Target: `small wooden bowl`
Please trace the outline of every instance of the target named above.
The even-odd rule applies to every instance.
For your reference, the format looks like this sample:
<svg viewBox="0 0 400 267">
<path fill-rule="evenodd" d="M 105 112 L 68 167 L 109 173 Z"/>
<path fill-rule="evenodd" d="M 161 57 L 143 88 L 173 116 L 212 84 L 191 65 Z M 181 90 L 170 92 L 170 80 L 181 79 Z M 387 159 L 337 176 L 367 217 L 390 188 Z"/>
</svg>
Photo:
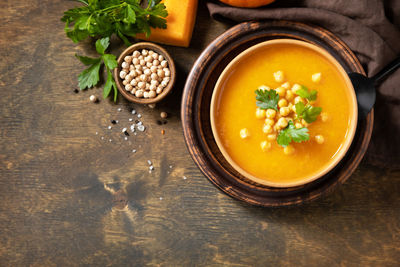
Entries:
<svg viewBox="0 0 400 267">
<path fill-rule="evenodd" d="M 176 77 L 176 71 L 173 59 L 165 49 L 158 45 L 148 42 L 141 42 L 133 45 L 124 50 L 121 54 L 117 60 L 118 64 L 117 68 L 115 68 L 113 73 L 115 82 L 120 93 L 128 100 L 135 103 L 144 104 L 149 104 L 156 103 L 160 101 L 168 95 L 172 89 L 174 85 Z M 162 93 L 157 95 L 155 98 L 139 98 L 129 92 L 125 90 L 122 80 L 119 76 L 121 69 L 121 65 L 125 57 L 132 54 L 136 50 L 140 50 L 142 49 L 151 50 L 163 56 L 167 60 L 171 75 L 170 76 L 170 80 L 168 84 L 164 89 Z"/>
</svg>

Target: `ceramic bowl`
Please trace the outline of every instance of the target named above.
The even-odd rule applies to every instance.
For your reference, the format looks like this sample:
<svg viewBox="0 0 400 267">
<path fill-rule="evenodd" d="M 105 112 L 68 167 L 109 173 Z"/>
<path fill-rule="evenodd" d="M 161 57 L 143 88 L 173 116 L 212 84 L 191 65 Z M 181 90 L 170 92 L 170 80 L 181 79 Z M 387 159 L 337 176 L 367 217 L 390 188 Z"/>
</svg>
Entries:
<svg viewBox="0 0 400 267">
<path fill-rule="evenodd" d="M 358 113 L 356 95 L 352 84 L 346 72 L 337 60 L 321 47 L 303 41 L 288 39 L 277 39 L 275 40 L 263 42 L 248 48 L 233 59 L 222 72 L 214 88 L 210 108 L 210 115 L 211 127 L 214 138 L 219 149 L 226 160 L 235 170 L 248 179 L 254 182 L 267 186 L 281 188 L 300 186 L 314 181 L 323 176 L 333 169 L 342 159 L 350 147 L 357 128 L 357 121 Z M 312 50 L 321 55 L 333 65 L 344 79 L 346 86 L 349 91 L 350 101 L 350 121 L 347 134 L 340 148 L 327 164 L 319 171 L 309 176 L 301 177 L 294 182 L 274 182 L 261 179 L 249 173 L 236 163 L 232 159 L 224 147 L 219 135 L 216 127 L 215 116 L 216 111 L 219 104 L 217 100 L 217 96 L 223 88 L 223 84 L 232 72 L 235 67 L 239 64 L 250 54 L 255 53 L 259 50 L 271 45 L 275 45 L 278 44 L 286 44 L 304 47 Z"/>
</svg>

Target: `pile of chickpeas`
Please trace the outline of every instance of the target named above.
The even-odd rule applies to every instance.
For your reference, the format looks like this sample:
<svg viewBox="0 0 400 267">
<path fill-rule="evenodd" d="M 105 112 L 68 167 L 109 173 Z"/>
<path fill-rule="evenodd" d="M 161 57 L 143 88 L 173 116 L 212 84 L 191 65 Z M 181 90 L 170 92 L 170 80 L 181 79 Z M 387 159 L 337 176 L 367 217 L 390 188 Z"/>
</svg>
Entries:
<svg viewBox="0 0 400 267">
<path fill-rule="evenodd" d="M 298 84 L 291 85 L 289 82 L 285 82 L 284 72 L 278 71 L 273 74 L 276 82 L 283 83 L 278 88 L 272 89 L 264 85 L 261 86 L 257 89 L 264 90 L 275 90 L 279 96 L 278 107 L 278 111 L 271 109 L 264 110 L 259 108 L 256 109 L 255 115 L 257 119 L 264 119 L 264 124 L 262 130 L 266 135 L 266 139 L 260 143 L 261 150 L 265 152 L 272 148 L 272 142 L 276 140 L 280 130 L 285 129 L 288 125 L 289 121 L 292 121 L 295 127 L 298 128 L 307 127 L 308 123 L 303 119 L 295 119 L 296 111 L 295 104 L 299 102 L 306 104 L 308 100 L 301 97 L 296 94 L 296 91 L 302 87 Z M 243 140 L 251 135 L 247 128 L 240 129 L 240 136 Z M 293 154 L 295 151 L 294 146 L 290 145 L 284 148 L 284 153 L 288 155 Z M 319 83 L 321 79 L 321 73 L 316 73 L 311 76 L 311 80 L 315 83 Z M 323 136 L 318 134 L 314 136 L 314 140 L 319 144 L 323 144 L 325 140 Z M 325 122 L 329 119 L 327 113 L 323 112 L 320 115 L 321 120 Z"/>
<path fill-rule="evenodd" d="M 167 60 L 161 55 L 153 51 L 144 49 L 140 51 L 136 50 L 130 55 L 125 57 L 121 65 L 122 69 L 119 74 L 126 91 L 127 91 L 139 98 L 154 98 L 159 94 L 161 94 L 170 81 L 171 75 Z"/>
</svg>

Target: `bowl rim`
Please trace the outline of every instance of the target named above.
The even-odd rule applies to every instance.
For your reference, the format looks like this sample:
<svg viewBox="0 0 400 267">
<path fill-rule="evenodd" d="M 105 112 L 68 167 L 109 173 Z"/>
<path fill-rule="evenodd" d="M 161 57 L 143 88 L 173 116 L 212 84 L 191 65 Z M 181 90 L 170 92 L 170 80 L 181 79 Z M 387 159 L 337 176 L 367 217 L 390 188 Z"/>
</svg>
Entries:
<svg viewBox="0 0 400 267">
<path fill-rule="evenodd" d="M 113 72 L 114 79 L 116 83 L 118 89 L 121 94 L 128 100 L 135 103 L 142 104 L 149 104 L 156 103 L 160 101 L 166 97 L 171 91 L 175 83 L 176 77 L 176 70 L 174 62 L 172 58 L 168 52 L 162 47 L 156 44 L 149 42 L 139 42 L 130 46 L 123 51 L 120 55 L 117 60 L 118 65 Z M 171 78 L 168 84 L 164 89 L 162 93 L 157 95 L 155 98 L 139 98 L 130 93 L 131 92 L 126 91 L 118 74 L 121 70 L 121 65 L 124 60 L 125 56 L 129 55 L 134 51 L 141 49 L 150 49 L 162 55 L 167 60 L 171 75 L 170 76 Z"/>
<path fill-rule="evenodd" d="M 243 176 L 248 179 L 261 185 L 279 188 L 283 188 L 294 187 L 304 185 L 314 181 L 322 177 L 338 165 L 345 155 L 350 147 L 354 138 L 357 126 L 358 110 L 357 101 L 355 91 L 350 79 L 347 73 L 337 60 L 328 52 L 323 48 L 305 41 L 283 38 L 262 42 L 248 48 L 236 56 L 225 68 L 220 75 L 214 87 L 210 105 L 210 119 L 212 132 L 218 148 L 224 157 L 231 166 Z M 346 137 L 339 149 L 335 154 L 333 158 L 325 168 L 309 176 L 305 176 L 305 178 L 294 182 L 274 182 L 265 180 L 257 177 L 249 173 L 237 164 L 232 159 L 225 149 L 216 129 L 215 116 L 215 111 L 217 103 L 217 94 L 222 88 L 221 84 L 229 73 L 230 69 L 242 59 L 246 55 L 260 48 L 275 44 L 293 44 L 308 48 L 323 56 L 327 60 L 334 65 L 344 79 L 349 93 L 351 105 L 350 123 Z"/>
</svg>

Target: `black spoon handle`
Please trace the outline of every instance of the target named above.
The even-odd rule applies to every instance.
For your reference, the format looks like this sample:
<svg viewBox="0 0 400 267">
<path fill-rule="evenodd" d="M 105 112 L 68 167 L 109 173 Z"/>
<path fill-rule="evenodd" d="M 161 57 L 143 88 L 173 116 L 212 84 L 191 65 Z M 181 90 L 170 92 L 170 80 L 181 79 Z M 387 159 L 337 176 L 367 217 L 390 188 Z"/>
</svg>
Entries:
<svg viewBox="0 0 400 267">
<path fill-rule="evenodd" d="M 374 82 L 376 84 L 382 81 L 385 77 L 391 73 L 399 67 L 400 67 L 400 57 L 397 58 L 386 66 L 378 73 L 372 77 L 372 79 Z"/>
</svg>

